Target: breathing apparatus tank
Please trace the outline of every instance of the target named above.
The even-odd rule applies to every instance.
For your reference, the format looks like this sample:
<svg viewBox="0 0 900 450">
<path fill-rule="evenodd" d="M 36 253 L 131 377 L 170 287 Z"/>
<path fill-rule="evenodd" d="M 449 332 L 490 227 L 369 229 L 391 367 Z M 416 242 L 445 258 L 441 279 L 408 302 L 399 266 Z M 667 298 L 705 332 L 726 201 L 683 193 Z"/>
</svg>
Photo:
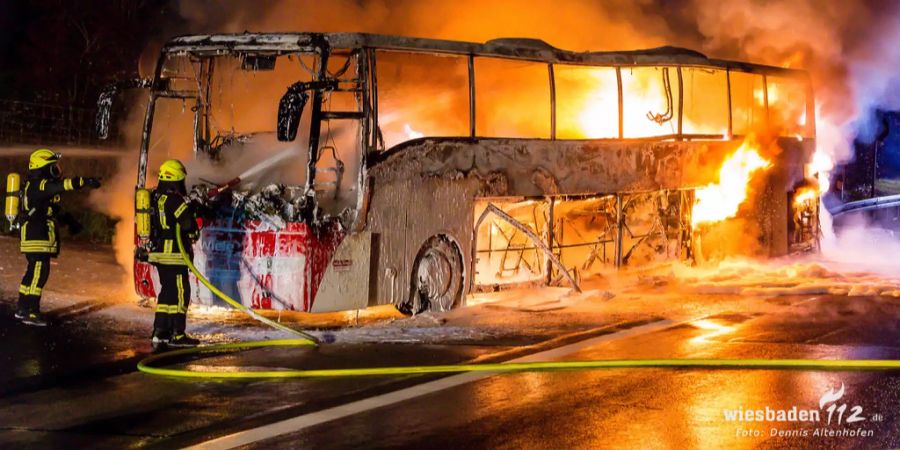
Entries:
<svg viewBox="0 0 900 450">
<path fill-rule="evenodd" d="M 10 224 L 12 229 L 18 228 L 18 223 L 17 219 L 20 211 L 21 191 L 21 178 L 19 174 L 15 173 L 10 173 L 7 177 L 6 190 L 5 205 L 4 209 L 6 217 Z"/>
<path fill-rule="evenodd" d="M 142 188 L 136 189 L 135 198 L 135 219 L 137 235 L 142 242 L 146 242 L 150 237 L 150 194 L 149 190 Z"/>
</svg>

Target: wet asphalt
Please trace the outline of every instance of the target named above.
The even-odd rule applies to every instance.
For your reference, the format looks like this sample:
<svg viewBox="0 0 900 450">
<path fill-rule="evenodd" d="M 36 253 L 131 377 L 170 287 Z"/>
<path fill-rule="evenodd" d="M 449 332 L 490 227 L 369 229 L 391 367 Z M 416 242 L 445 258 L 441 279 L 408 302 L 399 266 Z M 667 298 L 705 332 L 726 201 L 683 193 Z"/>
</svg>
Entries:
<svg viewBox="0 0 900 450">
<path fill-rule="evenodd" d="M 425 392 L 401 402 L 259 440 L 249 448 L 896 448 L 900 443 L 900 372 L 849 372 L 707 369 L 617 369 L 597 371 L 528 372 L 492 375 L 442 390 Z M 144 354 L 142 333 L 119 330 L 115 338 L 97 343 L 97 327 L 63 321 L 48 329 L 27 329 L 9 319 L 10 311 L 2 310 L 0 358 L 0 448 L 177 448 L 411 387 L 442 378 L 438 375 L 289 381 L 193 382 L 148 376 L 133 371 L 132 361 Z M 659 327 L 655 331 L 619 338 L 617 333 L 643 323 L 599 324 L 594 332 L 552 344 L 562 345 L 597 336 L 613 336 L 611 340 L 584 348 L 564 359 L 679 358 L 805 358 L 900 359 L 900 306 L 895 298 L 803 296 L 774 300 L 788 308 L 724 313 Z M 334 345 L 305 350 L 271 349 L 180 362 L 197 370 L 235 366 L 258 369 L 454 363 L 475 359 L 496 360 L 541 350 L 508 342 L 471 342 L 457 345 Z M 729 420 L 726 413 L 738 410 L 791 410 L 795 408 L 820 415 L 815 422 Z M 821 403 L 824 394 L 842 390 L 842 396 Z M 97 352 L 98 345 L 107 345 L 110 352 Z"/>
</svg>

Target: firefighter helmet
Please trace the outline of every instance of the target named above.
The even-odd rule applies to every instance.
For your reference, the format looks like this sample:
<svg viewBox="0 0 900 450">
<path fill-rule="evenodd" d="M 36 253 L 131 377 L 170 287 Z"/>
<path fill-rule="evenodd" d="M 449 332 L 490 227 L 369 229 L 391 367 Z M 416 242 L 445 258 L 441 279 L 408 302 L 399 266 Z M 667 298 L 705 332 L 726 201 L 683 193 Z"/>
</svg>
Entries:
<svg viewBox="0 0 900 450">
<path fill-rule="evenodd" d="M 179 160 L 166 160 L 160 167 L 159 172 L 159 181 L 183 181 L 186 177 L 186 170 L 183 164 Z"/>
<path fill-rule="evenodd" d="M 29 164 L 29 170 L 36 170 L 58 162 L 61 157 L 61 155 L 45 148 L 43 149 L 39 149 L 35 151 L 30 155 Z"/>
</svg>

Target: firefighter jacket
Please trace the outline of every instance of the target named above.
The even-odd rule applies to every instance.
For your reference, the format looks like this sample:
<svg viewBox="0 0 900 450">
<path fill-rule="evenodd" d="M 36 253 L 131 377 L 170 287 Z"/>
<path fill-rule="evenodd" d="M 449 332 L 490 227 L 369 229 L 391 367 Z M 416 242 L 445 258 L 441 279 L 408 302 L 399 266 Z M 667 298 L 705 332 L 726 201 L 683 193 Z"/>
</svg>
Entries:
<svg viewBox="0 0 900 450">
<path fill-rule="evenodd" d="M 153 264 L 182 266 L 186 265 L 180 253 L 176 238 L 176 225 L 180 227 L 182 242 L 190 259 L 194 258 L 192 244 L 199 236 L 199 232 L 194 209 L 181 193 L 171 190 L 162 190 L 158 188 L 151 192 L 151 221 L 149 262 Z"/>
<path fill-rule="evenodd" d="M 59 179 L 47 176 L 30 176 L 26 181 L 23 192 L 23 210 L 24 214 L 20 231 L 20 252 L 27 253 L 48 254 L 55 256 L 59 254 L 58 222 L 63 213 L 60 206 L 61 192 L 78 190 L 89 186 L 86 178 L 80 177 Z"/>
</svg>

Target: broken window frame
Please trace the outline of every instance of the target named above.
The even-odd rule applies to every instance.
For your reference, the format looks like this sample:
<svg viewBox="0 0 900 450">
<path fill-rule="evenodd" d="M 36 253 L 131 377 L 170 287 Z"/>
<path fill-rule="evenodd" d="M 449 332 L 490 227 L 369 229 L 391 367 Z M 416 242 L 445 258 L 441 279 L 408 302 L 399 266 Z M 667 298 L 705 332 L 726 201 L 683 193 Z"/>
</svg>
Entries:
<svg viewBox="0 0 900 450">
<path fill-rule="evenodd" d="M 379 92 L 384 92 L 378 90 L 377 69 L 377 59 L 379 55 L 390 54 L 401 54 L 413 57 L 420 55 L 440 56 L 467 60 L 467 85 L 464 90 L 468 96 L 467 108 L 469 116 L 467 129 L 470 130 L 470 137 L 474 126 L 472 121 L 475 109 L 473 103 L 474 99 L 472 81 L 472 59 L 466 55 L 448 54 L 418 51 L 405 51 L 389 50 L 378 48 L 368 48 L 370 67 L 372 91 L 370 95 L 373 112 L 372 121 L 375 131 L 372 138 L 376 144 L 368 146 L 369 152 L 378 151 L 384 151 L 387 147 L 384 141 L 384 133 L 378 122 L 380 118 L 378 113 L 379 109 Z M 425 133 L 425 137 L 459 137 L 459 135 L 447 134 L 431 134 Z M 413 139 L 398 142 L 391 147 L 401 144 Z"/>
<path fill-rule="evenodd" d="M 595 262 L 599 262 L 601 267 L 616 269 L 628 266 L 632 255 L 643 246 L 649 244 L 654 237 L 661 237 L 666 243 L 665 253 L 659 260 L 690 260 L 693 256 L 693 244 L 694 234 L 691 223 L 691 217 L 694 194 L 692 187 L 651 191 L 638 191 L 576 195 L 557 195 L 541 197 L 480 197 L 475 199 L 475 224 L 473 228 L 472 254 L 474 271 L 470 281 L 470 291 L 491 291 L 496 287 L 531 283 L 534 281 L 505 281 L 498 275 L 492 283 L 480 282 L 477 271 L 479 259 L 485 255 L 490 260 L 494 253 L 502 254 L 499 272 L 508 271 L 518 272 L 523 261 L 533 274 L 535 270 L 525 261 L 524 252 L 543 253 L 544 259 L 537 260 L 544 272 L 540 278 L 549 285 L 569 285 L 578 286 L 583 272 L 589 272 Z M 612 225 L 593 239 L 575 243 L 565 243 L 562 238 L 564 223 L 557 223 L 555 211 L 562 203 L 605 199 L 609 216 L 615 219 Z M 677 199 L 677 206 L 673 209 L 669 203 L 666 212 L 677 214 L 675 224 L 665 222 L 673 217 L 663 215 L 662 209 L 657 208 L 656 212 L 641 217 L 652 222 L 650 229 L 643 233 L 636 231 L 632 222 L 633 205 L 640 201 L 656 201 L 662 196 Z M 479 233 L 482 226 L 495 227 L 495 222 L 485 220 L 492 215 L 527 235 L 532 245 L 514 244 L 512 237 L 501 234 L 506 242 L 504 247 L 496 247 L 489 229 L 487 249 L 479 245 Z M 534 230 L 526 224 L 513 219 L 498 203 L 508 207 L 522 205 L 533 202 L 536 209 L 546 204 L 547 216 L 534 217 Z M 566 267 L 563 253 L 567 248 L 602 247 L 603 257 L 596 259 L 593 251 L 588 255 L 588 259 L 571 268 Z M 519 252 L 513 267 L 505 267 L 506 255 Z M 483 210 L 477 215 L 480 202 L 484 204 Z M 606 252 L 609 245 L 613 246 L 611 255 Z"/>
<path fill-rule="evenodd" d="M 316 163 L 319 158 L 322 123 L 332 120 L 356 120 L 360 122 L 359 144 L 360 168 L 365 166 L 366 155 L 374 142 L 371 136 L 373 122 L 371 117 L 372 101 L 370 83 L 374 80 L 369 71 L 369 59 L 373 54 L 366 48 L 332 49 L 324 40 L 313 37 L 308 46 L 300 46 L 289 50 L 281 47 L 271 48 L 251 46 L 242 49 L 238 47 L 224 48 L 216 46 L 189 48 L 163 48 L 157 61 L 150 87 L 150 93 L 144 120 L 139 158 L 137 186 L 142 187 L 146 185 L 148 161 L 156 103 L 160 98 L 173 98 L 195 101 L 194 135 L 194 150 L 196 154 L 210 144 L 209 109 L 210 80 L 214 66 L 215 58 L 227 55 L 254 55 L 279 56 L 312 54 L 316 56 L 318 71 L 313 76 L 314 81 L 327 79 L 328 58 L 334 52 L 348 52 L 348 58 L 355 58 L 358 87 L 349 89 L 356 92 L 358 112 L 342 112 L 322 111 L 324 96 L 323 90 L 314 90 L 311 103 L 306 189 L 314 192 L 316 179 Z M 198 86 L 196 91 L 176 91 L 168 89 L 168 80 L 163 74 L 166 64 L 172 57 L 186 57 L 198 64 L 200 69 L 196 79 Z M 347 90 L 339 86 L 337 90 Z"/>
<path fill-rule="evenodd" d="M 556 119 L 554 78 L 551 64 L 546 64 L 547 68 L 546 82 L 548 89 L 546 93 L 547 105 L 536 103 L 527 108 L 529 113 L 535 115 L 546 116 L 549 121 L 545 128 L 528 130 L 527 135 L 482 134 L 475 137 L 494 138 L 555 140 L 556 133 L 555 128 Z M 471 92 L 476 92 L 479 81 L 479 73 L 478 69 L 479 63 L 494 65 L 486 71 L 482 66 L 482 71 L 486 72 L 498 70 L 500 66 L 506 66 L 503 70 L 512 71 L 518 71 L 522 69 L 529 71 L 536 69 L 541 70 L 539 66 L 544 65 L 544 61 L 536 61 L 517 59 L 477 56 L 473 57 L 473 64 L 471 68 L 470 87 Z M 476 123 L 470 123 L 470 128 L 478 129 L 477 121 L 480 117 L 483 126 L 487 123 L 495 124 L 504 122 L 503 118 L 497 118 L 486 116 L 480 116 L 476 114 L 474 118 Z M 544 95 L 534 92 L 520 92 L 519 97 L 544 97 Z M 470 96 L 476 101 L 472 110 L 477 113 L 479 104 L 484 107 L 485 103 L 479 103 L 479 98 L 474 94 Z M 521 64 L 517 67 L 513 67 L 512 64 Z M 537 119 L 536 123 L 543 122 Z"/>
<path fill-rule="evenodd" d="M 744 137 L 733 133 L 732 104 L 730 78 L 732 72 L 759 74 L 763 76 L 763 85 L 766 86 L 767 71 L 746 64 L 738 69 L 726 66 L 670 63 L 619 65 L 606 65 L 546 62 L 542 60 L 522 58 L 507 58 L 547 64 L 548 70 L 547 84 L 550 101 L 550 136 L 521 138 L 505 136 L 488 136 L 479 134 L 476 124 L 477 93 L 475 86 L 476 72 L 474 60 L 484 55 L 470 54 L 469 59 L 469 137 L 475 139 L 489 139 L 494 138 L 519 139 L 558 140 L 557 131 L 557 93 L 555 79 L 556 66 L 576 66 L 607 67 L 616 70 L 618 86 L 618 137 L 608 138 L 564 138 L 571 141 L 604 140 L 672 140 L 681 141 L 704 140 L 729 140 Z M 676 121 L 677 132 L 643 137 L 624 137 L 624 106 L 628 100 L 623 95 L 621 70 L 642 67 L 663 67 L 674 69 L 678 84 L 671 87 L 678 90 L 678 100 L 672 103 L 672 120 Z M 727 134 L 707 133 L 683 133 L 684 97 L 684 87 L 683 72 L 684 68 L 715 70 L 725 71 L 727 92 L 725 96 L 727 104 Z M 812 89 L 808 74 L 792 72 L 786 70 L 777 74 L 781 78 L 797 80 L 803 83 L 807 88 L 806 105 L 806 126 L 805 137 L 815 138 L 815 110 Z M 371 84 L 373 91 L 370 96 L 376 112 L 378 103 L 377 78 L 373 75 Z M 377 152 L 389 150 L 377 136 L 372 139 L 381 144 L 368 146 L 370 152 Z M 380 135 L 377 113 L 371 120 L 377 135 Z M 370 59 L 373 68 L 370 73 L 375 74 L 374 66 L 377 62 L 373 53 Z M 435 54 L 440 52 L 430 52 L 424 51 L 406 51 L 410 53 Z M 765 96 L 764 107 L 768 112 L 768 100 Z M 488 57 L 504 59 L 495 55 Z M 370 50 L 381 50 L 375 47 Z"/>
<path fill-rule="evenodd" d="M 176 39 L 163 48 L 155 70 L 143 128 L 138 181 L 139 186 L 145 185 L 148 142 L 155 100 L 163 96 L 185 96 L 185 93 L 167 91 L 162 85 L 160 76 L 163 63 L 170 55 L 190 55 L 201 58 L 237 53 L 279 55 L 295 53 L 313 53 L 326 62 L 331 50 L 340 49 L 358 52 L 359 78 L 363 84 L 360 94 L 362 112 L 360 116 L 363 166 L 368 154 L 387 150 L 379 136 L 378 111 L 377 50 L 390 50 L 414 53 L 460 55 L 468 58 L 469 121 L 469 138 L 490 139 L 479 135 L 475 122 L 476 110 L 475 70 L 474 57 L 485 57 L 520 60 L 548 64 L 547 86 L 550 98 L 550 138 L 522 138 L 557 140 L 557 116 L 555 78 L 555 65 L 579 65 L 614 68 L 617 72 L 619 109 L 619 136 L 615 138 L 598 138 L 605 140 L 651 139 L 656 140 L 728 140 L 738 138 L 733 134 L 730 82 L 730 72 L 742 72 L 798 79 L 807 87 L 806 112 L 808 130 L 804 136 L 815 137 L 815 111 L 811 84 L 807 73 L 788 69 L 710 59 L 705 64 L 680 62 L 681 55 L 663 56 L 656 58 L 664 61 L 645 61 L 629 52 L 621 52 L 572 54 L 578 57 L 560 58 L 556 53 L 532 55 L 489 49 L 487 45 L 434 40 L 345 33 L 322 34 L 316 33 L 283 34 L 190 36 Z M 643 138 L 625 138 L 623 131 L 623 109 L 624 101 L 621 83 L 621 70 L 626 68 L 659 66 L 674 67 L 677 73 L 677 89 L 683 94 L 682 68 L 688 67 L 725 70 L 729 85 L 728 100 L 728 135 L 682 133 L 683 98 L 680 94 L 677 106 L 677 133 Z M 317 119 L 311 121 L 309 153 L 311 163 L 307 170 L 307 183 L 315 183 L 315 163 L 318 153 L 318 134 L 321 130 L 321 91 L 315 90 L 311 103 L 312 114 Z M 210 138 L 202 132 L 205 119 L 198 119 L 198 130 L 204 140 Z M 630 59 L 631 63 L 618 63 L 618 59 Z M 198 110 L 204 109 L 201 97 Z M 330 40 L 336 41 L 339 45 L 331 46 Z M 686 54 L 683 59 L 692 59 L 692 55 Z M 568 138 L 565 140 L 597 140 Z"/>
</svg>

